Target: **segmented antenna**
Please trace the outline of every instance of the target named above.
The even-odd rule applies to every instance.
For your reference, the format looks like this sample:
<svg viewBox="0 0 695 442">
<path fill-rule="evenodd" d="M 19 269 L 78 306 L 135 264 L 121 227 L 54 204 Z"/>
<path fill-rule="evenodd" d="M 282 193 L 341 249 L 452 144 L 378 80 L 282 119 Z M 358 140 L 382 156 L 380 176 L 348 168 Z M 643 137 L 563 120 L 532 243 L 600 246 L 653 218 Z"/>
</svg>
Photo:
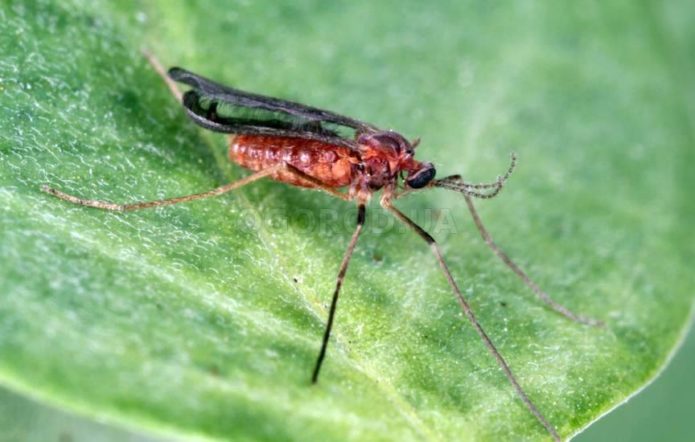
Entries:
<svg viewBox="0 0 695 442">
<path fill-rule="evenodd" d="M 504 175 L 500 176 L 492 183 L 466 183 L 460 175 L 453 175 L 434 181 L 433 186 L 452 190 L 463 193 L 470 196 L 483 199 L 487 199 L 495 197 L 500 191 L 515 169 L 517 159 L 516 155 L 512 152 L 510 164 Z M 489 192 L 480 192 L 482 190 Z"/>
</svg>

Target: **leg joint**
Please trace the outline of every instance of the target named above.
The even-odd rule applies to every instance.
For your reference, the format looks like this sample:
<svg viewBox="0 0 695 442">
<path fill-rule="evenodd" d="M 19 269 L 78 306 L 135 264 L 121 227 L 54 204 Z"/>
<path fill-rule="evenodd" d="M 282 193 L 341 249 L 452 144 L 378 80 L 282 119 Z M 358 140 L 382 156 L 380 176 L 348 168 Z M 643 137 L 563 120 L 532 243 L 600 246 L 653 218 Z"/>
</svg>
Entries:
<svg viewBox="0 0 695 442">
<path fill-rule="evenodd" d="M 357 221 L 357 225 L 362 227 L 365 223 L 366 217 L 366 209 L 364 204 L 360 204 L 358 207 Z"/>
</svg>

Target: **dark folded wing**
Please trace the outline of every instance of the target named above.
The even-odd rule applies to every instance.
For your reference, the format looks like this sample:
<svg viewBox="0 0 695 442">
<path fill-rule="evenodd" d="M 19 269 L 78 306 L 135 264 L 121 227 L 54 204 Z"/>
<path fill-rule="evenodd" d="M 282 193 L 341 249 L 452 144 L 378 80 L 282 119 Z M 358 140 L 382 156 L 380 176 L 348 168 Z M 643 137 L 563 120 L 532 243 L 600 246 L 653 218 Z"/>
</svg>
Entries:
<svg viewBox="0 0 695 442">
<path fill-rule="evenodd" d="M 188 85 L 193 88 L 184 94 L 183 103 L 189 115 L 197 124 L 216 132 L 261 135 L 270 135 L 312 139 L 332 144 L 355 148 L 355 134 L 377 131 L 375 127 L 363 122 L 327 111 L 294 102 L 241 91 L 217 83 L 181 68 L 174 67 L 169 70 L 169 76 L 174 80 Z"/>
</svg>

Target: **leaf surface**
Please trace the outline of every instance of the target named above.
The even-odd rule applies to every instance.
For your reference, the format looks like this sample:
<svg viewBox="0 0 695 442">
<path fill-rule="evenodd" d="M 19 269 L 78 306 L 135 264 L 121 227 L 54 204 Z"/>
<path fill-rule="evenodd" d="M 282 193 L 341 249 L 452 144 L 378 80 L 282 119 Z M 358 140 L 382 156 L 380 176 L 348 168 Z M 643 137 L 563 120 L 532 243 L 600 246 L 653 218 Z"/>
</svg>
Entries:
<svg viewBox="0 0 695 442">
<path fill-rule="evenodd" d="M 320 385 L 308 385 L 339 263 L 353 226 L 356 208 L 325 195 L 264 181 L 219 198 L 148 211 L 114 214 L 68 205 L 38 191 L 44 182 L 80 196 L 126 202 L 200 192 L 241 177 L 245 172 L 227 162 L 225 138 L 195 128 L 139 51 L 148 47 L 166 66 L 179 65 L 238 88 L 304 102 L 423 138 L 417 158 L 433 161 L 441 175 L 461 173 L 472 181 L 489 181 L 504 170 L 509 152 L 517 151 L 521 165 L 500 197 L 479 203 L 481 214 L 496 239 L 558 302 L 607 322 L 605 330 L 570 323 L 542 306 L 519 280 L 490 253 L 475 231 L 459 195 L 438 191 L 408 197 L 399 206 L 430 230 L 440 242 L 454 274 L 481 321 L 535 403 L 564 436 L 572 435 L 641 387 L 659 372 L 684 332 L 693 304 L 689 227 L 693 219 L 692 116 L 686 102 L 692 81 L 683 75 L 679 46 L 659 11 L 628 2 L 569 6 L 548 1 L 498 8 L 475 2 L 442 2 L 435 8 L 393 1 L 347 4 L 300 1 L 269 7 L 258 2 L 126 3 L 9 1 L 0 6 L 0 292 L 0 382 L 11 389 L 92 418 L 177 437 L 242 440 L 459 440 L 544 439 L 548 436 L 522 404 L 461 313 L 426 246 L 371 204 L 367 228 L 349 269 Z"/>
</svg>

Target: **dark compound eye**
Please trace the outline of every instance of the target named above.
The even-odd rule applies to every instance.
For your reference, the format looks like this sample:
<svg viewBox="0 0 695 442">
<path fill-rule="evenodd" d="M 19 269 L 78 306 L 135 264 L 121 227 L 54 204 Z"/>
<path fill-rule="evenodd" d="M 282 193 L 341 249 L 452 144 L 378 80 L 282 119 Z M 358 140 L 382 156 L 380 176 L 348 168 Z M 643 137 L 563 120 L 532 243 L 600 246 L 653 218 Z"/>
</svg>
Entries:
<svg viewBox="0 0 695 442">
<path fill-rule="evenodd" d="M 430 163 L 424 163 L 422 168 L 407 177 L 406 184 L 410 187 L 415 189 L 424 187 L 435 177 L 436 171 L 435 167 Z"/>
</svg>

